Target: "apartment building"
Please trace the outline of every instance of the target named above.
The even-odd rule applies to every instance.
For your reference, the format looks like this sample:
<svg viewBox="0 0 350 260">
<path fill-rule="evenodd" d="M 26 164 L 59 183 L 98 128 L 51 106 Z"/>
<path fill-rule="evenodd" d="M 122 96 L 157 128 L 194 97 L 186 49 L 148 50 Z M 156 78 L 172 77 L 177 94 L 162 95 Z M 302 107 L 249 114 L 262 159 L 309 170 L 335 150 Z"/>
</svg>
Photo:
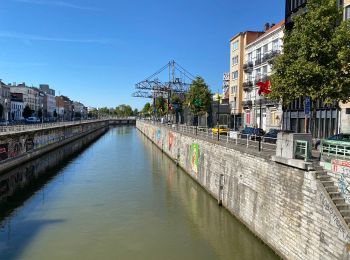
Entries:
<svg viewBox="0 0 350 260">
<path fill-rule="evenodd" d="M 39 87 L 40 91 L 41 91 L 45 94 L 43 100 L 44 117 L 53 119 L 52 118 L 54 117 L 54 112 L 56 109 L 56 105 L 55 90 L 51 89 L 48 84 L 40 84 Z"/>
<path fill-rule="evenodd" d="M 2 110 L 0 117 L 0 119 L 8 121 L 10 118 L 11 105 L 10 102 L 10 87 L 4 83 L 0 80 L 0 104 L 2 108 L 1 110 Z"/>
<path fill-rule="evenodd" d="M 346 112 L 350 116 L 350 105 L 348 108 L 348 104 L 338 104 L 337 102 L 333 102 L 333 104 L 326 104 L 321 100 L 316 100 L 316 119 L 312 133 L 314 138 L 325 138 L 339 132 L 350 131 L 350 117 L 348 119 Z M 307 98 L 305 97 L 299 97 L 289 104 L 289 106 L 283 111 L 283 124 L 282 128 L 286 130 L 291 130 L 295 132 L 301 132 L 310 131 L 311 127 L 310 120 L 305 120 L 308 116 L 305 115 L 305 105 Z M 292 30 L 292 17 L 307 11 L 306 6 L 308 0 L 286 0 L 286 10 L 285 14 L 286 26 L 285 24 L 287 30 Z M 349 0 L 335 0 L 342 9 L 344 5 L 344 18 L 348 17 Z M 340 106 L 341 110 L 338 110 Z"/>
<path fill-rule="evenodd" d="M 18 121 L 23 120 L 23 112 L 24 108 L 23 95 L 22 93 L 11 93 L 11 120 Z"/>
<path fill-rule="evenodd" d="M 230 127 L 238 127 L 242 125 L 242 111 L 243 90 L 242 88 L 244 76 L 243 68 L 245 51 L 246 46 L 250 43 L 257 39 L 264 32 L 254 31 L 248 31 L 244 32 L 241 32 L 235 35 L 230 41 L 230 73 L 229 96 L 229 102 L 231 110 L 232 119 L 233 119 Z"/>
<path fill-rule="evenodd" d="M 339 128 L 339 132 L 348 133 L 350 133 L 350 103 L 346 103 L 346 104 L 340 102 L 339 107 L 340 105 L 340 113 Z M 344 0 L 343 4 L 344 6 L 344 20 L 346 20 L 350 19 L 350 0 Z"/>
<path fill-rule="evenodd" d="M 249 44 L 245 48 L 245 55 L 243 68 L 244 72 L 243 93 L 243 100 L 242 104 L 243 112 L 243 118 L 244 126 L 255 127 L 259 127 L 266 131 L 273 129 L 281 129 L 282 107 L 278 102 L 270 101 L 264 97 L 264 95 L 259 96 L 257 84 L 259 82 L 266 82 L 272 70 L 272 62 L 275 57 L 281 53 L 284 33 L 284 21 L 282 21 L 277 24 L 265 24 L 264 30 L 264 34 L 260 35 L 257 39 Z"/>
</svg>

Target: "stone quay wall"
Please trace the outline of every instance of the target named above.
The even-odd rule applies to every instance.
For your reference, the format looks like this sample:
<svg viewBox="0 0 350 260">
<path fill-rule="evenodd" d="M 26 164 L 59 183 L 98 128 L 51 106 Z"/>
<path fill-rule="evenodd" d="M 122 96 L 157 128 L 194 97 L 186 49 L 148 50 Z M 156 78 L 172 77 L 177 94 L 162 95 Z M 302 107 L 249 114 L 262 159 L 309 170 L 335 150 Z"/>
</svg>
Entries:
<svg viewBox="0 0 350 260">
<path fill-rule="evenodd" d="M 316 177 L 316 171 L 304 171 L 274 162 L 267 157 L 249 150 L 243 151 L 225 147 L 212 140 L 206 140 L 197 136 L 178 132 L 168 127 L 145 121 L 137 121 L 136 126 L 139 130 L 189 174 L 196 181 L 257 236 L 269 246 L 281 257 L 285 259 L 350 259 L 350 232 L 349 228 L 320 181 Z"/>
<path fill-rule="evenodd" d="M 75 140 L 99 129 L 108 127 L 110 121 L 106 120 L 104 121 L 97 121 L 85 122 L 80 124 L 57 126 L 47 128 L 11 133 L 4 135 L 0 135 L 0 175 L 30 160 L 32 160 L 50 151 Z"/>
</svg>

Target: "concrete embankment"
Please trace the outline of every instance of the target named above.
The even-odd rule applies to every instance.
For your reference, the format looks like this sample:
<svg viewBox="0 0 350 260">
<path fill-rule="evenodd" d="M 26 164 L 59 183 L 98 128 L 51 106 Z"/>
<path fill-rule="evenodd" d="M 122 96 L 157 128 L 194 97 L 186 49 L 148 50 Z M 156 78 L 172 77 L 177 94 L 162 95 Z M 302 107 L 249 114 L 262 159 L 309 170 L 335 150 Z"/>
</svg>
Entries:
<svg viewBox="0 0 350 260">
<path fill-rule="evenodd" d="M 34 159 L 50 151 L 75 140 L 95 131 L 99 129 L 108 127 L 110 121 L 106 120 L 104 121 L 94 121 L 77 124 L 49 127 L 51 128 L 36 129 L 25 131 L 15 132 L 0 136 L 0 175 L 5 172 L 26 162 Z"/>
<path fill-rule="evenodd" d="M 137 121 L 136 126 L 147 137 L 182 168 L 257 236 L 274 250 L 281 257 L 287 259 L 350 259 L 350 231 L 321 182 L 317 179 L 314 171 L 305 171 L 274 162 L 265 156 L 261 156 L 256 152 L 244 151 L 236 149 L 228 148 L 212 140 L 206 140 L 194 135 L 181 133 L 169 128 L 143 121 Z"/>
</svg>

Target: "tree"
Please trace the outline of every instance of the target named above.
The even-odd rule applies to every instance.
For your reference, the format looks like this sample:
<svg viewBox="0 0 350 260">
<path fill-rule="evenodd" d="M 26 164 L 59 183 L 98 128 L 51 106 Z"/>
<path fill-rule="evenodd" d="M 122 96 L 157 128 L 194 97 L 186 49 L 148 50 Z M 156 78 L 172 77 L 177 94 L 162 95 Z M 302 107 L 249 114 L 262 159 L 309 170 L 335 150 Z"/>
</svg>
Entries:
<svg viewBox="0 0 350 260">
<path fill-rule="evenodd" d="M 23 116 L 26 120 L 27 118 L 32 116 L 32 111 L 29 106 L 28 104 L 27 104 L 24 109 L 23 112 Z"/>
<path fill-rule="evenodd" d="M 136 107 L 133 111 L 133 116 L 138 116 L 139 112 L 137 108 Z"/>
<path fill-rule="evenodd" d="M 186 97 L 185 101 L 188 106 L 193 114 L 196 116 L 205 114 L 205 113 L 209 112 L 211 104 L 212 98 L 211 93 L 208 87 L 203 78 L 199 77 L 198 77 L 194 80 L 193 80 L 188 92 L 186 95 Z"/>
<path fill-rule="evenodd" d="M 57 112 L 58 111 L 54 110 L 53 115 L 54 118 L 57 118 L 58 116 Z"/>
<path fill-rule="evenodd" d="M 173 93 L 171 97 L 172 105 L 172 112 L 174 113 L 181 112 L 183 109 L 183 99 L 178 95 L 180 94 L 174 93 Z"/>
<path fill-rule="evenodd" d="M 349 21 L 342 21 L 342 11 L 337 6 L 336 1 L 332 0 L 308 0 L 306 8 L 307 12 L 303 14 L 294 16 L 293 21 L 293 30 L 287 31 L 284 38 L 283 53 L 274 60 L 273 67 L 273 73 L 271 77 L 271 92 L 269 95 L 270 99 L 282 100 L 285 106 L 299 96 L 307 96 L 311 98 L 313 104 L 314 116 L 316 112 L 315 108 L 316 100 L 320 99 L 327 103 L 342 101 L 345 102 L 350 100 L 350 77 L 349 73 L 350 65 L 350 36 Z"/>
<path fill-rule="evenodd" d="M 152 113 L 152 108 L 150 104 L 151 103 L 146 103 L 141 111 L 142 115 L 146 116 L 150 116 Z"/>
<path fill-rule="evenodd" d="M 167 104 L 165 98 L 161 96 L 158 96 L 155 100 L 155 102 L 156 112 L 158 116 L 163 116 L 167 113 L 168 109 L 167 108 Z"/>
</svg>

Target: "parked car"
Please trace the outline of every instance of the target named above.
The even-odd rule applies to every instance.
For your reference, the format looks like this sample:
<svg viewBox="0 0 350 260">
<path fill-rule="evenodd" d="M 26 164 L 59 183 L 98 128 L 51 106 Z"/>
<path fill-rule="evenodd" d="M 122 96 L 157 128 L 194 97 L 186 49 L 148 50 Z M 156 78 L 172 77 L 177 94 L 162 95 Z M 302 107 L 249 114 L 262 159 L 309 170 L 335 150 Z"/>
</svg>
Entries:
<svg viewBox="0 0 350 260">
<path fill-rule="evenodd" d="M 258 141 L 261 140 L 261 137 L 264 136 L 265 133 L 263 129 L 260 128 L 246 127 L 241 131 L 241 137 L 242 139 L 246 139 L 249 138 L 249 139 Z"/>
<path fill-rule="evenodd" d="M 26 119 L 26 123 L 39 123 L 40 121 L 40 119 L 36 117 L 29 117 Z"/>
<path fill-rule="evenodd" d="M 350 142 L 350 134 L 348 133 L 339 133 L 341 134 L 337 134 L 329 137 L 324 140 L 327 140 L 339 141 L 346 142 Z M 321 140 L 317 140 L 319 141 L 316 141 L 315 145 L 315 149 L 318 150 L 319 150 L 321 142 Z"/>
<path fill-rule="evenodd" d="M 2 119 L 0 121 L 0 125 L 3 126 L 7 126 L 9 123 L 9 121 Z"/>
<path fill-rule="evenodd" d="M 266 133 L 263 137 L 263 141 L 268 143 L 272 143 L 276 144 L 277 140 L 278 133 L 282 132 L 285 133 L 293 133 L 293 131 L 286 130 L 274 129 L 270 129 L 269 132 Z"/>
<path fill-rule="evenodd" d="M 226 127 L 228 126 L 223 125 L 219 125 L 219 127 L 216 127 L 212 128 L 212 132 L 213 134 L 217 134 L 219 132 L 220 135 L 223 134 L 227 135 L 229 133 L 230 129 L 228 128 Z"/>
</svg>

